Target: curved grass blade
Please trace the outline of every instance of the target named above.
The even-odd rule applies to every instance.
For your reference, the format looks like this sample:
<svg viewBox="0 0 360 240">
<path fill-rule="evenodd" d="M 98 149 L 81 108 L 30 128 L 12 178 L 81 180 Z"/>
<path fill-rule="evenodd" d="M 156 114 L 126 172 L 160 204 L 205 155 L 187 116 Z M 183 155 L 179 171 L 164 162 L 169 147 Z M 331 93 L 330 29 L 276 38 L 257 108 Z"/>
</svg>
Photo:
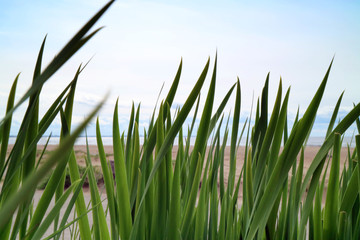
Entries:
<svg viewBox="0 0 360 240">
<path fill-rule="evenodd" d="M 231 136 L 230 153 L 230 169 L 228 179 L 228 187 L 227 191 L 229 191 L 231 195 L 232 194 L 234 186 L 235 179 L 236 161 L 236 145 L 238 133 L 240 115 L 241 95 L 240 82 L 238 78 L 237 80 L 236 91 L 235 108 L 233 117 L 232 132 Z"/>
<path fill-rule="evenodd" d="M 12 114 L 10 114 L 9 117 L 0 128 L 1 128 L 2 132 L 1 144 L 0 157 L 0 171 L 3 172 L 3 169 L 5 161 L 8 144 L 9 137 L 11 125 L 12 118 Z M 19 76 L 19 74 L 18 74 L 13 83 L 9 94 L 6 111 L 6 115 L 10 112 L 14 105 L 15 96 L 17 84 Z M 0 176 L 1 178 L 0 179 L 2 179 L 2 175 Z"/>
<path fill-rule="evenodd" d="M 18 108 L 25 100 L 41 88 L 44 83 L 74 55 L 87 41 L 97 33 L 100 29 L 96 30 L 88 36 L 84 37 L 85 35 L 90 29 L 99 19 L 112 4 L 115 1 L 110 1 L 89 20 L 78 32 L 64 47 L 56 56 L 52 61 L 40 75 L 35 79 L 33 84 L 30 89 L 29 89 L 12 109 L 0 122 L 1 127 L 7 119 L 11 116 L 12 112 Z"/>
<path fill-rule="evenodd" d="M 338 113 L 339 109 L 342 99 L 344 92 L 345 91 L 343 91 L 340 96 L 337 102 L 335 107 L 331 118 L 330 121 L 325 137 L 325 139 L 329 136 L 332 130 Z"/>
</svg>

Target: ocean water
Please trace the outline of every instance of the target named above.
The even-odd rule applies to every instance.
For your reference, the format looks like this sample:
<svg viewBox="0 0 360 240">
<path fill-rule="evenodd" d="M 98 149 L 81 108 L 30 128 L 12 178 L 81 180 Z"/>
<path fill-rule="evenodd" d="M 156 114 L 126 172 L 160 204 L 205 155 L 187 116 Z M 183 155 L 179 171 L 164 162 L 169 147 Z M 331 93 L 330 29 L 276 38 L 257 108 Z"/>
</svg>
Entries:
<svg viewBox="0 0 360 240">
<path fill-rule="evenodd" d="M 325 138 L 321 137 L 309 137 L 307 144 L 309 146 L 321 146 Z M 343 138 L 342 146 L 344 147 L 348 146 L 355 147 L 355 140 L 351 137 L 347 137 L 347 136 Z M 75 145 L 86 145 L 86 137 L 80 137 L 76 140 Z M 112 137 L 102 137 L 103 145 L 112 145 Z M 52 145 L 57 145 L 59 142 L 60 138 L 58 137 L 51 137 L 49 140 L 49 144 Z M 96 137 L 89 137 L 87 138 L 89 145 L 97 145 Z M 38 145 L 43 145 L 48 141 L 48 137 L 43 137 L 39 140 Z M 10 137 L 9 140 L 9 144 L 14 144 L 16 139 L 16 137 Z M 191 137 L 190 141 L 191 145 L 194 145 L 196 137 Z M 246 142 L 246 138 L 243 138 L 240 143 L 240 145 L 245 146 Z M 144 139 L 143 137 L 140 137 L 140 144 L 142 144 Z M 227 144 L 228 145 L 230 145 L 230 139 L 229 137 Z M 177 144 L 178 140 L 179 139 L 175 139 L 175 144 Z M 209 143 L 207 144 L 210 144 L 210 140 Z"/>
</svg>

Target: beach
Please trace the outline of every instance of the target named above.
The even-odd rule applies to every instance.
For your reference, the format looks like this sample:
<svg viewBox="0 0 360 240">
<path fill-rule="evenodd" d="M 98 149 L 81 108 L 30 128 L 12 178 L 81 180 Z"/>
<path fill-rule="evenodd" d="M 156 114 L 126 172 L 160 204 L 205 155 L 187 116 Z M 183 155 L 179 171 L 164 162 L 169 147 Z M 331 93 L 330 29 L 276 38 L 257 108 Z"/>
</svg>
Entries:
<svg viewBox="0 0 360 240">
<path fill-rule="evenodd" d="M 320 146 L 306 146 L 304 150 L 304 169 L 303 176 L 305 175 L 313 160 L 320 148 Z M 86 166 L 85 158 L 87 154 L 87 149 L 85 145 L 75 145 L 74 150 L 76 157 L 78 165 L 82 166 Z M 236 179 L 238 179 L 242 168 L 244 163 L 245 150 L 245 146 L 239 146 L 236 157 Z M 92 164 L 95 168 L 100 169 L 101 167 L 100 159 L 98 153 L 98 149 L 96 145 L 89 145 L 89 151 Z M 230 148 L 228 145 L 225 150 L 224 159 L 224 179 L 226 185 L 229 172 L 230 164 Z M 341 151 L 340 166 L 340 171 L 342 171 L 344 164 L 347 160 L 348 151 L 346 147 L 342 147 Z M 105 145 L 104 148 L 107 158 L 109 161 L 113 160 L 113 147 L 110 145 Z M 44 156 L 46 159 L 46 156 L 56 149 L 57 145 L 48 145 Z M 172 157 L 175 161 L 178 149 L 177 145 L 172 147 Z M 39 144 L 37 154 L 40 155 L 44 147 L 45 146 Z M 329 173 L 329 169 L 326 178 L 326 184 L 327 182 Z M 239 191 L 239 196 L 241 199 L 241 192 L 243 191 Z M 300 156 L 298 156 L 297 159 L 299 161 Z M 291 176 L 291 170 L 288 175 Z M 242 189 L 242 184 L 240 184 L 240 188 Z M 100 183 L 99 187 L 102 187 Z M 352 154 L 352 148 L 351 151 Z"/>
<path fill-rule="evenodd" d="M 321 146 L 306 146 L 304 152 L 304 170 L 303 175 L 305 175 L 314 158 L 318 152 Z M 85 145 L 74 145 L 74 151 L 76 156 L 77 162 L 79 166 L 86 166 L 85 158 L 87 154 L 87 149 Z M 239 176 L 244 163 L 245 150 L 245 146 L 239 146 L 236 157 L 236 180 Z M 89 145 L 89 151 L 92 164 L 95 168 L 100 169 L 101 165 L 97 145 Z M 224 179 L 226 184 L 229 172 L 230 162 L 230 148 L 228 145 L 225 150 L 224 159 Z M 342 171 L 344 165 L 348 158 L 348 150 L 346 147 L 342 147 L 341 151 L 340 164 L 340 171 Z M 104 148 L 107 158 L 109 161 L 113 160 L 113 146 L 109 145 L 105 145 Z M 48 145 L 44 153 L 43 161 L 45 161 L 47 156 L 53 151 L 57 148 L 57 145 Z M 177 145 L 172 147 L 172 157 L 175 161 L 178 149 Z M 38 145 L 37 150 L 37 154 L 38 158 L 41 155 L 45 145 Z M 10 145 L 8 149 L 8 154 L 12 150 L 12 145 Z M 326 177 L 326 183 L 327 181 L 329 172 Z M 296 160 L 299 161 L 299 155 Z M 351 149 L 352 154 L 353 149 Z M 289 172 L 290 177 L 291 172 Z"/>
</svg>

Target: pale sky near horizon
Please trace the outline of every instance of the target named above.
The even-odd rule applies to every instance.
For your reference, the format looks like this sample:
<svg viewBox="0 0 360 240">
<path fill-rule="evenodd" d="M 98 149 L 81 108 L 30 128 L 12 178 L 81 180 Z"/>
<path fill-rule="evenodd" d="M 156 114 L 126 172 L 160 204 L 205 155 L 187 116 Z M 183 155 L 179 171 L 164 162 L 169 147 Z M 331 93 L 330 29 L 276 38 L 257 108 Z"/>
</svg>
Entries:
<svg viewBox="0 0 360 240">
<path fill-rule="evenodd" d="M 218 67 L 215 105 L 217 106 L 239 76 L 242 92 L 242 118 L 248 118 L 253 95 L 256 99 L 261 92 L 267 73 L 270 72 L 270 109 L 274 99 L 281 75 L 283 82 L 283 94 L 290 85 L 289 116 L 294 116 L 299 105 L 301 114 L 305 110 L 326 72 L 331 60 L 335 56 L 329 79 L 313 134 L 322 136 L 339 95 L 345 90 L 340 112 L 343 118 L 353 105 L 360 102 L 360 3 L 355 1 L 171 1 L 116 1 L 100 20 L 95 27 L 106 26 L 68 62 L 45 86 L 41 97 L 43 102 L 42 113 L 73 77 L 79 65 L 93 58 L 80 77 L 77 88 L 74 110 L 74 123 L 80 121 L 110 89 L 110 98 L 100 114 L 103 128 L 111 127 L 113 107 L 118 96 L 121 125 L 126 126 L 132 100 L 142 105 L 141 123 L 146 126 L 161 87 L 165 82 L 162 98 L 166 94 L 176 73 L 181 58 L 183 58 L 183 68 L 178 93 L 175 99 L 175 105 L 182 105 L 209 57 L 211 65 L 202 94 L 204 101 L 210 79 L 216 51 L 218 55 Z M 21 72 L 18 88 L 17 99 L 29 88 L 36 59 L 43 38 L 47 34 L 44 58 L 44 67 L 76 32 L 107 1 L 69 1 L 47 1 L 43 0 L 31 1 L 18 0 L 0 2 L 0 116 L 4 116 L 8 92 L 16 75 Z M 24 107 L 15 114 L 14 125 L 20 123 Z M 227 105 L 226 114 L 234 107 L 234 96 Z"/>
</svg>

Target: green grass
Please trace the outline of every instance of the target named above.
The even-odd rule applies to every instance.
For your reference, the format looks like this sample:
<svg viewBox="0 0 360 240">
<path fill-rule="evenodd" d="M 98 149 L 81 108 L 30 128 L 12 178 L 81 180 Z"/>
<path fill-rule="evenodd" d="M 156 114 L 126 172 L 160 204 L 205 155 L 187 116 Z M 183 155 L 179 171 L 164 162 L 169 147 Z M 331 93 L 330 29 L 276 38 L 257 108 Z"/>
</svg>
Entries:
<svg viewBox="0 0 360 240">
<path fill-rule="evenodd" d="M 148 128 L 139 130 L 140 107 L 132 106 L 128 129 L 119 129 L 117 101 L 115 105 L 113 119 L 113 155 L 105 153 L 101 137 L 101 128 L 98 117 L 96 128 L 98 155 L 91 155 L 88 150 L 80 156 L 85 158 L 86 167 L 80 167 L 77 163 L 77 156 L 73 148 L 75 141 L 98 111 L 106 99 L 99 103 L 78 128 L 71 130 L 72 112 L 77 80 L 84 68 L 80 66 L 69 84 L 60 94 L 43 116 L 39 115 L 41 87 L 79 49 L 100 30 L 88 31 L 113 2 L 109 2 L 77 33 L 46 68 L 42 69 L 42 57 L 45 46 L 45 39 L 40 49 L 35 68 L 33 82 L 28 91 L 15 103 L 16 86 L 21 79 L 17 76 L 10 90 L 6 112 L 0 123 L 0 178 L 2 183 L 0 193 L 0 239 L 42 239 L 46 230 L 52 226 L 52 237 L 59 239 L 64 231 L 69 230 L 72 239 L 272 239 L 359 239 L 360 235 L 360 166 L 360 135 L 355 135 L 356 149 L 348 148 L 348 154 L 344 168 L 340 172 L 340 150 L 344 133 L 352 124 L 356 124 L 360 133 L 360 104 L 355 105 L 345 117 L 336 122 L 343 94 L 339 98 L 335 105 L 324 141 L 308 169 L 304 169 L 304 151 L 326 88 L 332 62 L 304 114 L 297 116 L 295 122 L 290 126 L 287 112 L 290 90 L 283 91 L 280 79 L 273 110 L 269 109 L 269 74 L 266 78 L 262 93 L 256 102 L 253 113 L 244 124 L 240 124 L 241 110 L 241 88 L 239 79 L 230 88 L 218 107 L 214 106 L 217 78 L 217 56 L 212 67 L 208 60 L 183 105 L 178 108 L 175 115 L 169 114 L 176 92 L 181 83 L 182 60 L 167 96 L 154 109 Z M 37 152 L 37 143 L 56 116 L 60 116 L 62 126 L 59 146 L 52 152 Z M 11 153 L 7 154 L 8 143 L 13 113 L 24 103 L 29 103 Z M 97 169 L 92 165 L 91 158 L 99 156 L 108 204 L 103 206 L 97 183 Z M 241 138 L 246 139 L 244 164 L 240 172 L 236 173 L 237 153 Z M 224 155 L 228 137 L 230 141 L 230 170 L 227 177 L 224 171 Z M 82 187 L 87 178 L 92 202 L 86 205 Z M 46 182 L 40 201 L 35 205 L 33 199 L 36 188 Z M 234 110 L 231 115 L 223 112 L 226 104 L 232 104 Z M 206 99 L 203 111 L 199 111 L 200 94 Z M 208 74 L 211 74 L 209 89 L 202 89 Z M 190 139 L 183 136 L 196 136 L 195 145 L 190 147 Z M 109 156 L 114 158 L 114 174 L 109 166 Z M 71 187 L 64 191 L 67 175 L 71 182 Z M 194 119 L 189 126 L 183 124 L 188 117 Z M 195 133 L 194 126 L 197 117 L 201 121 Z M 231 94 L 235 94 L 235 103 L 229 103 Z M 144 134 L 144 143 L 140 146 L 140 133 Z M 172 155 L 174 145 L 178 145 L 176 155 Z M 65 209 L 65 214 L 59 215 L 60 209 Z M 330 182 L 324 181 L 327 174 Z M 222 136 L 219 129 L 225 129 Z M 189 115 L 194 108 L 194 116 Z M 108 214 L 111 221 L 105 220 Z M 70 214 L 75 207 L 74 215 Z"/>
</svg>

